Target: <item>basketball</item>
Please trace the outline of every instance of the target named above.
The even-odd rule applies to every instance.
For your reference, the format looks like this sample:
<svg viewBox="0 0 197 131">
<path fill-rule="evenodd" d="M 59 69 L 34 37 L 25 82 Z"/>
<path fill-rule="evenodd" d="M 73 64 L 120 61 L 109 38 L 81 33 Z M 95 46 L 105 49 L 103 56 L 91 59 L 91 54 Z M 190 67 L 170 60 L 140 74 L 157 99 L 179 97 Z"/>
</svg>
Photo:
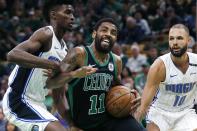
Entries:
<svg viewBox="0 0 197 131">
<path fill-rule="evenodd" d="M 130 115 L 131 107 L 131 101 L 136 98 L 136 94 L 135 94 L 128 88 L 124 86 L 119 85 L 119 86 L 112 87 L 109 91 L 106 97 L 106 107 L 108 112 L 113 116 L 117 118 L 120 118 L 125 117 Z"/>
</svg>

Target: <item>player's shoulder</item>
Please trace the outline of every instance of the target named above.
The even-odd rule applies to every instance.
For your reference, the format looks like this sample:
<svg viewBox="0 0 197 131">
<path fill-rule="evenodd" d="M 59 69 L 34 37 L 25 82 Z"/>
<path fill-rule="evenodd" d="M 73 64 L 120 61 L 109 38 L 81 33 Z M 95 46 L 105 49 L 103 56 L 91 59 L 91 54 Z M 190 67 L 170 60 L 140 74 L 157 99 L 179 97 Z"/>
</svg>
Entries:
<svg viewBox="0 0 197 131">
<path fill-rule="evenodd" d="M 85 54 L 85 47 L 81 46 L 76 46 L 78 47 L 74 47 L 72 50 L 73 52 L 74 50 L 76 54 Z"/>
<path fill-rule="evenodd" d="M 50 29 L 50 26 L 46 26 L 39 29 L 43 34 L 44 32 L 44 35 L 51 36 L 53 35 L 53 31 L 51 27 Z"/>
<path fill-rule="evenodd" d="M 197 63 L 197 54 L 189 52 L 186 53 L 188 54 L 190 63 Z"/>
<path fill-rule="evenodd" d="M 187 52 L 187 53 L 189 56 L 190 57 L 195 57 L 196 59 L 197 55 L 197 54 L 191 52 Z"/>
<path fill-rule="evenodd" d="M 172 59 L 170 57 L 170 53 L 169 53 L 159 56 L 159 59 L 163 60 L 166 59 Z"/>
<path fill-rule="evenodd" d="M 53 33 L 52 28 L 51 30 L 49 26 L 44 26 L 46 27 L 42 27 L 37 30 L 34 32 L 34 36 L 38 37 L 42 37 L 46 39 L 51 39 L 53 35 Z"/>
<path fill-rule="evenodd" d="M 148 75 L 149 77 L 152 76 L 151 78 L 154 78 L 155 80 L 160 82 L 165 80 L 166 73 L 166 69 L 163 61 L 159 58 L 157 58 L 150 67 Z"/>
<path fill-rule="evenodd" d="M 150 67 L 150 69 L 153 69 L 158 71 L 163 70 L 165 70 L 165 66 L 164 61 L 160 58 L 162 57 L 160 57 L 156 59 Z"/>
<path fill-rule="evenodd" d="M 112 55 L 116 62 L 117 61 L 121 61 L 121 57 L 120 56 L 115 54 L 116 53 L 111 52 Z"/>
<path fill-rule="evenodd" d="M 79 60 L 83 59 L 83 61 L 86 56 L 86 53 L 84 47 L 82 46 L 79 46 L 69 49 L 68 54 L 68 56 L 74 57 Z"/>
</svg>

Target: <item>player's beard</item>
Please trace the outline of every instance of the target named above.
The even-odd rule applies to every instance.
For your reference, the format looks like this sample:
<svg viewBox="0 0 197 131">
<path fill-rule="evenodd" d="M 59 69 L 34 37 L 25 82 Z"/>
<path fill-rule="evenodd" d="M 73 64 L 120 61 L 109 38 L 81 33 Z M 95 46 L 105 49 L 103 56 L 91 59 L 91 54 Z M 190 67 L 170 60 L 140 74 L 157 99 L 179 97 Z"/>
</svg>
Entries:
<svg viewBox="0 0 197 131">
<path fill-rule="evenodd" d="M 111 51 L 114 44 L 114 43 L 111 38 L 112 37 L 108 37 L 109 41 L 109 46 L 107 48 L 103 48 L 101 44 L 101 43 L 103 39 L 104 38 L 102 38 L 97 35 L 95 37 L 95 46 L 96 50 L 102 53 L 106 54 L 110 52 Z"/>
<path fill-rule="evenodd" d="M 173 56 L 177 57 L 181 57 L 187 50 L 187 46 L 183 46 L 185 47 L 181 48 L 179 52 L 175 52 L 170 46 L 170 51 Z"/>
</svg>

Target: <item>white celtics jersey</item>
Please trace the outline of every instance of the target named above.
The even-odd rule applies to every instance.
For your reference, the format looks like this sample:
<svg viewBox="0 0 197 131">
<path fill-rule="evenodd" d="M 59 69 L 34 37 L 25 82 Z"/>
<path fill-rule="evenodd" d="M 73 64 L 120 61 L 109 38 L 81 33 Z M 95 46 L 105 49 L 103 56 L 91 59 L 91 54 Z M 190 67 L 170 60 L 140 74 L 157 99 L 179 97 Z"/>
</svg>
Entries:
<svg viewBox="0 0 197 131">
<path fill-rule="evenodd" d="M 159 58 L 164 62 L 166 70 L 166 77 L 165 81 L 160 83 L 158 91 L 156 95 L 152 104 L 152 106 L 155 106 L 167 111 L 179 111 L 183 110 L 187 108 L 192 108 L 193 106 L 197 91 L 197 85 L 196 87 L 197 81 L 197 54 L 189 53 L 187 53 L 189 57 L 189 62 L 190 64 L 185 74 L 182 73 L 174 64 L 171 59 L 170 54 L 171 53 L 167 53 Z"/>
<path fill-rule="evenodd" d="M 45 99 L 45 97 L 48 93 L 48 89 L 44 89 L 45 84 L 47 77 L 43 76 L 43 70 L 45 69 L 37 68 L 24 68 L 17 65 L 16 65 L 9 78 L 9 87 L 10 87 L 12 91 L 11 94 L 16 94 L 13 96 L 17 97 L 14 99 L 20 99 L 22 96 L 22 99 L 31 99 L 38 102 L 43 102 Z M 34 55 L 53 61 L 59 61 L 59 62 L 66 56 L 67 52 L 67 47 L 65 43 L 62 38 L 61 42 L 63 42 L 64 47 L 61 46 L 60 41 L 58 41 L 57 37 L 56 37 L 53 29 L 52 26 L 48 26 L 53 33 L 51 49 L 47 52 L 35 52 Z"/>
</svg>

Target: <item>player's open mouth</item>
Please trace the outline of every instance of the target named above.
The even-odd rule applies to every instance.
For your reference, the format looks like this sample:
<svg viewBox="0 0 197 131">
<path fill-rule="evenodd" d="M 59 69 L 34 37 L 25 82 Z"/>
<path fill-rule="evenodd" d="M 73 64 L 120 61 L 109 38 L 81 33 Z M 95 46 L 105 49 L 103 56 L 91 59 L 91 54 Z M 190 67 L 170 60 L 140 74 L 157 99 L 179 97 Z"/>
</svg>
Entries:
<svg viewBox="0 0 197 131">
<path fill-rule="evenodd" d="M 69 23 L 69 26 L 73 27 L 74 23 Z"/>
<path fill-rule="evenodd" d="M 108 39 L 103 39 L 101 43 L 103 46 L 109 46 L 110 44 L 110 40 Z"/>
<path fill-rule="evenodd" d="M 75 23 L 73 22 L 69 22 L 69 24 L 68 22 L 69 26 L 73 27 Z"/>
</svg>

